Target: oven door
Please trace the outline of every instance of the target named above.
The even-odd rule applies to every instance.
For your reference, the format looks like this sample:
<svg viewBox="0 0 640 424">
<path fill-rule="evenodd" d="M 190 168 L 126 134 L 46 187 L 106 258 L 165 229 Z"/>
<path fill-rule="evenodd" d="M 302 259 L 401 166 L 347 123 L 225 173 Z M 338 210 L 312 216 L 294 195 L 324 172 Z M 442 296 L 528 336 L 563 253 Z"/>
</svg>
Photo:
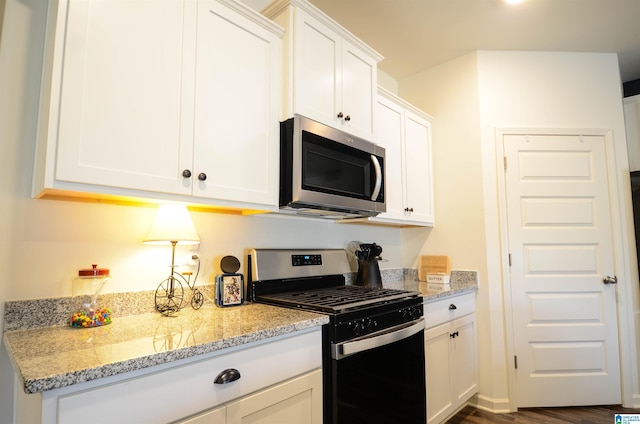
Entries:
<svg viewBox="0 0 640 424">
<path fill-rule="evenodd" d="M 372 334 L 365 337 L 332 345 L 331 364 L 332 394 L 332 424 L 351 424 L 356 423 L 379 424 L 397 423 L 410 424 L 424 424 L 426 419 L 425 357 L 424 353 L 424 318 L 420 319 Z"/>
</svg>

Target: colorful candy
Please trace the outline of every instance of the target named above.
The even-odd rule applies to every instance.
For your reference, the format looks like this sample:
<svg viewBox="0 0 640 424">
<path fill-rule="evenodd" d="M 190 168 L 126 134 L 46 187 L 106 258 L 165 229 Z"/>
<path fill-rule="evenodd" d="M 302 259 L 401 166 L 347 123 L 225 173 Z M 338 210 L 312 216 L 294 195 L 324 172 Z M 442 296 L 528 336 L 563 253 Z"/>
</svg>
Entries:
<svg viewBox="0 0 640 424">
<path fill-rule="evenodd" d="M 70 325 L 75 328 L 88 328 L 106 325 L 110 324 L 112 321 L 111 315 L 112 313 L 109 308 L 104 308 L 94 311 L 90 311 L 87 313 L 84 311 L 77 312 L 73 314 L 71 320 Z"/>
</svg>

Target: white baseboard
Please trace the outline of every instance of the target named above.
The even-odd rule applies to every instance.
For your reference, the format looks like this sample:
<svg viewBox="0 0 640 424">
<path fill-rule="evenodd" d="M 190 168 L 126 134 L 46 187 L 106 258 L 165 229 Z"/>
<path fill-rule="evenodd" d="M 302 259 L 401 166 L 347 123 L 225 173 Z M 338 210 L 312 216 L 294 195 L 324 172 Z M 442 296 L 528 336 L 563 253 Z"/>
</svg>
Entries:
<svg viewBox="0 0 640 424">
<path fill-rule="evenodd" d="M 640 409 L 640 394 L 636 393 L 632 395 L 632 399 L 631 400 L 632 404 L 631 405 L 627 405 L 623 403 L 622 407 L 629 408 Z"/>
<path fill-rule="evenodd" d="M 511 408 L 511 404 L 508 398 L 495 399 L 482 395 L 477 395 L 469 400 L 469 404 L 479 409 L 497 414 L 514 412 L 517 410 Z"/>
</svg>

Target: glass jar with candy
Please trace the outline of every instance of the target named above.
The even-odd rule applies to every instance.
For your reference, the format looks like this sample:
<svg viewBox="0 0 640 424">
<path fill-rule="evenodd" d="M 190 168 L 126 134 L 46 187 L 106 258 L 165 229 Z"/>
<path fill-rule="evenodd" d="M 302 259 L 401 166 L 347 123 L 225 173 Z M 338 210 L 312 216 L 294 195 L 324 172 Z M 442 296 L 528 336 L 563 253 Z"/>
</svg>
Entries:
<svg viewBox="0 0 640 424">
<path fill-rule="evenodd" d="M 70 326 L 74 328 L 88 328 L 101 326 L 110 324 L 112 321 L 112 311 L 109 304 L 112 299 L 113 295 L 109 289 L 108 281 L 111 277 L 108 268 L 98 268 L 97 264 L 93 264 L 91 269 L 79 269 L 77 278 L 74 279 L 72 290 L 72 314 L 70 320 Z"/>
</svg>

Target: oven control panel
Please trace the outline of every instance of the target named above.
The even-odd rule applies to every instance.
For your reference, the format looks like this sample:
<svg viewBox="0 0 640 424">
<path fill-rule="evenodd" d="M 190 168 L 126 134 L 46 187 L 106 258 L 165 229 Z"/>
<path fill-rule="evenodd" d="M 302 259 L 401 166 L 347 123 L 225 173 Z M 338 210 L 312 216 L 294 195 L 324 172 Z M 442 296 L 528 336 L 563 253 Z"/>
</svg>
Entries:
<svg viewBox="0 0 640 424">
<path fill-rule="evenodd" d="M 340 342 L 364 336 L 407 324 L 418 319 L 424 315 L 422 302 L 418 299 L 413 299 L 408 301 L 404 301 L 399 304 L 388 304 L 384 306 L 375 308 L 370 308 L 365 311 L 360 311 L 347 319 L 341 319 L 337 318 L 333 342 Z"/>
<path fill-rule="evenodd" d="M 292 254 L 292 266 L 298 266 L 322 265 L 322 254 Z"/>
</svg>

